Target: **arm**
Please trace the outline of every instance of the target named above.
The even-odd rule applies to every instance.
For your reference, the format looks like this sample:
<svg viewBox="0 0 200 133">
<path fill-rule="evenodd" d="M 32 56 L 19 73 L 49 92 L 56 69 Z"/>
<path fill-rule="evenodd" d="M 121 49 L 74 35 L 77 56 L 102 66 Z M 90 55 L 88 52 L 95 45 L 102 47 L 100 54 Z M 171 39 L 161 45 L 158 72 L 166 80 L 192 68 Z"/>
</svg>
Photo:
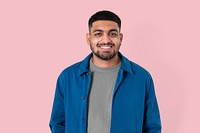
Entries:
<svg viewBox="0 0 200 133">
<path fill-rule="evenodd" d="M 64 133 L 65 131 L 65 115 L 64 104 L 63 89 L 64 89 L 62 85 L 62 83 L 60 77 L 59 77 L 57 81 L 56 89 L 54 99 L 53 107 L 50 121 L 49 125 L 52 133 Z"/>
<path fill-rule="evenodd" d="M 143 133 L 161 133 L 161 123 L 159 110 L 156 98 L 155 89 L 154 91 L 154 86 L 152 78 L 151 77 L 147 84 L 146 93 L 145 103 L 144 118 L 143 129 Z"/>
</svg>

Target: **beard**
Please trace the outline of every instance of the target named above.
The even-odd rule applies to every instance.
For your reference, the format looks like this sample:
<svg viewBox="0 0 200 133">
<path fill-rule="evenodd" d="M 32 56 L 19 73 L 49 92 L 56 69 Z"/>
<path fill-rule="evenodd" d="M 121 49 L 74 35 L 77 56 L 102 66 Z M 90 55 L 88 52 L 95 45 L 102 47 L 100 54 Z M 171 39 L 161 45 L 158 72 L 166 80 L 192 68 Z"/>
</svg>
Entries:
<svg viewBox="0 0 200 133">
<path fill-rule="evenodd" d="M 93 54 L 97 56 L 99 58 L 103 60 L 110 60 L 115 57 L 118 53 L 119 49 L 121 45 L 120 43 L 119 46 L 116 48 L 118 49 L 114 49 L 110 51 L 101 51 L 97 49 L 97 51 L 95 51 L 93 46 L 92 45 L 91 43 L 90 45 L 90 49 L 91 49 Z M 116 45 L 109 43 L 105 44 L 97 44 L 96 47 L 99 47 L 101 45 L 106 45 L 104 46 L 108 45 L 106 46 L 112 45 L 114 48 Z"/>
</svg>

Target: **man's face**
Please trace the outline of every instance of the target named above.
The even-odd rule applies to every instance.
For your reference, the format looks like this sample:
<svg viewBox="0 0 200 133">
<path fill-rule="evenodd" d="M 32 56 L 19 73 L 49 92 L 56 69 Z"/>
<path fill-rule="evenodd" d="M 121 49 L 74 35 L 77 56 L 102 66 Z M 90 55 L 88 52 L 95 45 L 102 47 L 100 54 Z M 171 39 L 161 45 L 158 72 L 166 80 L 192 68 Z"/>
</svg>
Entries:
<svg viewBox="0 0 200 133">
<path fill-rule="evenodd" d="M 94 56 L 96 56 L 101 59 L 104 60 L 109 60 L 116 56 L 117 56 L 117 54 L 121 45 L 122 39 L 123 38 L 122 33 L 121 34 L 117 23 L 113 21 L 101 20 L 100 20 L 98 21 L 93 22 L 89 32 L 91 32 L 87 34 L 87 43 L 89 44 Z"/>
</svg>

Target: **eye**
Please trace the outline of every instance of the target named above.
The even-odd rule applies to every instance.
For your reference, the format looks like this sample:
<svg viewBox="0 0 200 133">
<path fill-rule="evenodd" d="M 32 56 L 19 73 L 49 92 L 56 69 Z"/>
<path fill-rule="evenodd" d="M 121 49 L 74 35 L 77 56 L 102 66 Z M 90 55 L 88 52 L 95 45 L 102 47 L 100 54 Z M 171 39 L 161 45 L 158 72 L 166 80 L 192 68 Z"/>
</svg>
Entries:
<svg viewBox="0 0 200 133">
<path fill-rule="evenodd" d="M 112 37 L 116 37 L 118 34 L 115 32 L 111 32 L 110 35 Z"/>
<path fill-rule="evenodd" d="M 94 36 L 99 37 L 103 34 L 99 32 L 97 33 L 95 33 Z"/>
</svg>

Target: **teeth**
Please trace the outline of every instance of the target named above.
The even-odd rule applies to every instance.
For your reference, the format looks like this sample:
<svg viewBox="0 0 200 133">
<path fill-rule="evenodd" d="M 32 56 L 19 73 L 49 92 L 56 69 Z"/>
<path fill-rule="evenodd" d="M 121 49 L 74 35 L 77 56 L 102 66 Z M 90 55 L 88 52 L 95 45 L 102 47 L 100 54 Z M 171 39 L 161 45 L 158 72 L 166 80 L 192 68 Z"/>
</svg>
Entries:
<svg viewBox="0 0 200 133">
<path fill-rule="evenodd" d="M 111 46 L 101 46 L 101 48 L 107 49 L 111 48 Z"/>
</svg>

